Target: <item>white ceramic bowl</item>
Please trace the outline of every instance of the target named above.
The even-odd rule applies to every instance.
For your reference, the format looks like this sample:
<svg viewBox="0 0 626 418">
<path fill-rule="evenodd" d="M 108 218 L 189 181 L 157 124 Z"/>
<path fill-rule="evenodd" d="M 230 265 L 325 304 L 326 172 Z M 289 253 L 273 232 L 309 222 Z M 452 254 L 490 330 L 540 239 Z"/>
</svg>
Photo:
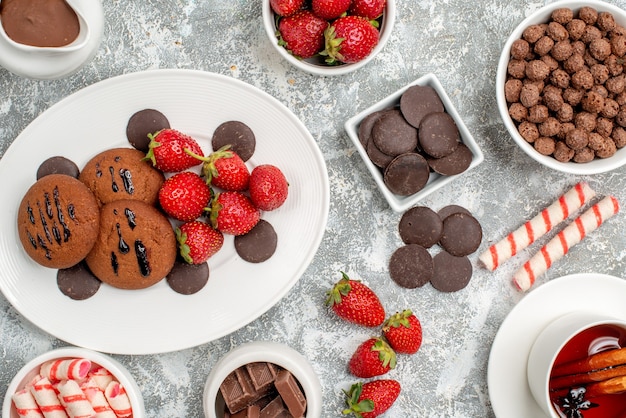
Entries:
<svg viewBox="0 0 626 418">
<path fill-rule="evenodd" d="M 299 69 L 312 74 L 322 76 L 330 76 L 347 74 L 361 68 L 371 61 L 383 48 L 389 39 L 393 29 L 395 21 L 396 9 L 395 0 L 387 0 L 386 6 L 380 27 L 380 35 L 378 44 L 366 58 L 356 63 L 350 64 L 342 64 L 334 66 L 325 65 L 320 57 L 315 57 L 303 60 L 295 57 L 291 54 L 283 47 L 279 45 L 276 35 L 277 29 L 275 15 L 271 8 L 269 0 L 263 0 L 262 5 L 262 14 L 264 27 L 271 44 L 280 55 L 291 64 Z"/>
<path fill-rule="evenodd" d="M 511 47 L 514 41 L 521 38 L 523 31 L 530 25 L 548 22 L 553 10 L 566 7 L 571 9 L 576 13 L 582 6 L 588 6 L 600 11 L 604 11 L 612 13 L 617 23 L 626 27 L 626 12 L 620 8 L 599 0 L 561 0 L 547 5 L 534 12 L 523 20 L 513 31 L 504 46 L 498 64 L 496 79 L 496 96 L 498 109 L 505 126 L 516 143 L 525 153 L 538 162 L 552 169 L 567 173 L 586 175 L 601 173 L 613 170 L 626 164 L 626 148 L 622 148 L 609 158 L 603 159 L 597 158 L 589 163 L 560 162 L 550 156 L 542 155 L 520 135 L 513 121 L 509 115 L 504 88 L 506 79 Z"/>
<path fill-rule="evenodd" d="M 203 395 L 203 407 L 206 418 L 214 418 L 223 417 L 224 409 L 224 402 L 219 389 L 222 382 L 234 370 L 248 363 L 261 362 L 270 362 L 290 371 L 302 387 L 307 401 L 306 418 L 317 418 L 321 416 L 322 398 L 321 386 L 318 377 L 307 359 L 300 353 L 286 345 L 267 341 L 257 341 L 244 344 L 232 350 L 219 360 L 212 369 L 205 384 Z"/>
<path fill-rule="evenodd" d="M 551 418 L 556 418 L 560 417 L 552 405 L 549 394 L 549 387 L 550 375 L 555 361 L 559 353 L 570 340 L 582 332 L 595 326 L 606 325 L 612 325 L 626 330 L 626 321 L 591 312 L 577 311 L 559 317 L 548 324 L 540 333 L 533 344 L 529 354 L 527 365 L 527 378 L 531 393 L 542 410 Z"/>
<path fill-rule="evenodd" d="M 19 390 L 23 388 L 25 384 L 38 374 L 41 365 L 45 362 L 56 359 L 75 358 L 84 358 L 89 360 L 94 364 L 101 366 L 108 370 L 125 389 L 130 401 L 133 411 L 133 418 L 144 418 L 146 415 L 143 397 L 139 388 L 133 377 L 127 369 L 120 363 L 111 357 L 95 351 L 76 347 L 65 347 L 49 351 L 27 362 L 13 378 L 8 387 L 5 396 L 2 409 L 2 418 L 19 418 L 12 401 L 12 395 Z"/>
<path fill-rule="evenodd" d="M 481 163 L 484 159 L 482 152 L 453 105 L 438 79 L 434 74 L 427 74 L 376 103 L 351 118 L 345 122 L 345 129 L 354 144 L 375 181 L 379 189 L 393 210 L 397 212 L 402 212 L 417 204 L 417 202 L 437 190 L 453 181 Z M 437 92 L 443 103 L 446 111 L 454 120 L 459 130 L 461 141 L 471 150 L 473 157 L 470 166 L 462 173 L 450 176 L 445 176 L 431 172 L 428 182 L 423 189 L 409 196 L 402 196 L 392 193 L 384 183 L 381 169 L 372 163 L 358 137 L 358 127 L 362 120 L 368 115 L 376 111 L 394 107 L 398 104 L 403 93 L 412 85 L 430 86 Z"/>
</svg>

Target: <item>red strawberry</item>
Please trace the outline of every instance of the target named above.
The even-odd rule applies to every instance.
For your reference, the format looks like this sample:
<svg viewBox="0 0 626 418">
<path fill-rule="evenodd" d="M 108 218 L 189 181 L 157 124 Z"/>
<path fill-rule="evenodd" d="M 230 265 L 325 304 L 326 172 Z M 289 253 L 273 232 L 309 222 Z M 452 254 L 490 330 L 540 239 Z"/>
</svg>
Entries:
<svg viewBox="0 0 626 418">
<path fill-rule="evenodd" d="M 279 44 L 285 48 L 293 55 L 299 58 L 304 59 L 309 58 L 317 54 L 324 49 L 324 31 L 328 27 L 328 23 L 323 19 L 316 16 L 308 10 L 303 10 L 285 18 L 281 18 L 278 24 L 279 40 Z"/>
<path fill-rule="evenodd" d="M 359 382 L 351 386 L 350 391 L 343 391 L 347 396 L 346 402 L 349 407 L 342 412 L 346 415 L 352 414 L 359 418 L 375 418 L 387 411 L 391 407 L 398 397 L 401 391 L 401 385 L 395 380 L 385 379 L 371 381 L 363 384 Z"/>
<path fill-rule="evenodd" d="M 327 298 L 326 302 L 338 316 L 348 321 L 361 325 L 369 327 L 373 327 L 381 325 L 385 319 L 385 311 L 377 295 L 368 287 L 359 281 L 350 279 L 346 274 L 342 272 L 342 277 L 327 294 Z"/>
<path fill-rule="evenodd" d="M 421 345 L 422 341 L 422 328 L 420 322 L 414 314 L 408 309 L 393 315 L 384 322 L 383 329 L 383 334 L 392 348 L 398 353 L 413 354 L 417 352 Z"/>
<path fill-rule="evenodd" d="M 355 351 L 349 362 L 349 371 L 355 376 L 363 378 L 368 378 L 385 374 L 396 366 L 396 355 L 392 348 L 382 339 L 377 337 L 373 337 L 362 343 Z"/>
<path fill-rule="evenodd" d="M 270 5 L 273 11 L 277 14 L 281 16 L 288 16 L 293 14 L 303 7 L 304 3 L 304 0 L 270 0 Z"/>
<path fill-rule="evenodd" d="M 203 156 L 203 152 L 197 142 L 193 138 L 174 129 L 164 129 L 154 134 L 149 134 L 150 141 L 149 146 L 149 150 L 144 159 L 152 161 L 153 166 L 164 172 L 178 172 L 183 171 L 199 164 L 201 162 L 184 152 L 186 149 L 198 155 Z"/>
<path fill-rule="evenodd" d="M 206 223 L 199 221 L 186 222 L 175 230 L 179 246 L 179 253 L 188 264 L 201 264 L 207 261 L 209 258 L 220 250 L 224 241 L 224 237 L 222 233 L 214 229 Z"/>
<path fill-rule="evenodd" d="M 261 210 L 267 211 L 271 211 L 281 206 L 286 200 L 288 193 L 288 183 L 283 173 L 278 167 L 268 164 L 258 166 L 253 169 L 250 175 L 249 188 L 250 197 L 254 205 Z"/>
<path fill-rule="evenodd" d="M 343 14 L 347 12 L 351 2 L 351 0 L 313 0 L 311 5 L 313 13 L 317 16 L 326 20 L 331 20 L 337 18 Z"/>
<path fill-rule="evenodd" d="M 379 32 L 368 19 L 358 16 L 348 15 L 350 16 L 341 17 L 334 21 L 332 25 L 325 31 L 325 49 L 321 54 L 327 56 L 326 62 L 329 64 L 336 64 L 337 62 L 350 63 L 354 63 L 360 61 L 369 55 L 379 42 Z"/>
<path fill-rule="evenodd" d="M 165 181 L 161 187 L 158 194 L 159 202 L 165 213 L 175 219 L 185 222 L 193 221 L 202 215 L 209 202 L 211 193 L 210 188 L 202 178 L 196 173 L 187 171 L 176 174 Z"/>
<path fill-rule="evenodd" d="M 244 161 L 234 152 L 228 149 L 231 147 L 227 145 L 213 152 L 207 157 L 205 157 L 191 153 L 188 153 L 203 162 L 202 173 L 208 183 L 216 187 L 231 191 L 242 191 L 248 188 L 250 173 Z"/>
<path fill-rule="evenodd" d="M 260 212 L 252 203 L 248 197 L 240 192 L 227 191 L 218 194 L 214 197 L 211 209 L 210 217 L 212 226 L 221 232 L 233 235 L 243 235 L 250 231 L 258 222 L 260 218 Z"/>
<path fill-rule="evenodd" d="M 386 4 L 386 0 L 352 0 L 349 10 L 349 14 L 354 15 L 365 17 L 369 20 L 374 20 L 381 16 L 385 8 Z"/>
</svg>

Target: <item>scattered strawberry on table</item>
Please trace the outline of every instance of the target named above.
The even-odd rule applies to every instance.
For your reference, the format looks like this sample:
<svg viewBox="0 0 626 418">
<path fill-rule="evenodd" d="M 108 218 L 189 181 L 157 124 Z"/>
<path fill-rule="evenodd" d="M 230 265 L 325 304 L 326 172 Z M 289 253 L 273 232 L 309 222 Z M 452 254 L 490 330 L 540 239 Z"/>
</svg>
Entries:
<svg viewBox="0 0 626 418">
<path fill-rule="evenodd" d="M 375 418 L 387 411 L 393 404 L 399 396 L 401 389 L 400 383 L 392 379 L 381 379 L 371 381 L 364 384 L 360 382 L 353 384 L 349 391 L 345 391 L 347 408 L 343 410 L 343 414 L 347 415 L 351 414 L 358 418 Z"/>
<path fill-rule="evenodd" d="M 270 5 L 273 11 L 277 16 L 277 36 L 279 44 L 285 48 L 297 58 L 304 59 L 320 56 L 327 65 L 339 65 L 343 63 L 356 63 L 366 58 L 379 43 L 379 25 L 386 6 L 386 0 L 314 0 L 310 3 L 293 0 L 271 0 Z"/>
<path fill-rule="evenodd" d="M 385 311 L 378 297 L 368 286 L 357 280 L 353 280 L 348 277 L 346 273 L 342 272 L 342 277 L 327 294 L 326 302 L 339 317 L 356 324 L 368 327 L 375 327 L 381 325 L 385 319 Z"/>
<path fill-rule="evenodd" d="M 383 334 L 390 345 L 397 353 L 410 354 L 416 353 L 420 348 L 422 341 L 422 330 L 420 322 L 410 309 L 406 309 L 393 315 L 387 319 L 383 325 Z"/>
<path fill-rule="evenodd" d="M 348 366 L 350 371 L 354 376 L 362 378 L 368 378 L 378 376 L 385 374 L 396 367 L 397 359 L 396 354 L 386 341 L 378 337 L 374 337 L 368 339 L 359 345 L 350 360 Z"/>
</svg>

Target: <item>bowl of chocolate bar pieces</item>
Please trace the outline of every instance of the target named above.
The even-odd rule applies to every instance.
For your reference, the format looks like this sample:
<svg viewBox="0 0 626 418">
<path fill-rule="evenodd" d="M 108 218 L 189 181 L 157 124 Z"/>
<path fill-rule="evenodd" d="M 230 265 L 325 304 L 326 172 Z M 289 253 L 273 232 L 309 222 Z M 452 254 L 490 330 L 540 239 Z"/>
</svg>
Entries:
<svg viewBox="0 0 626 418">
<path fill-rule="evenodd" d="M 256 341 L 243 344 L 230 351 L 217 362 L 208 376 L 203 393 L 203 405 L 205 416 L 209 418 L 244 416 L 269 416 L 320 417 L 322 402 L 321 386 L 318 377 L 307 359 L 297 351 L 284 344 L 266 341 Z"/>
<path fill-rule="evenodd" d="M 626 164 L 626 75 L 623 68 L 626 57 L 626 11 L 600 0 L 562 1 L 551 3 L 537 10 L 527 17 L 514 29 L 503 48 L 498 66 L 496 80 L 496 95 L 499 112 L 506 128 L 517 145 L 529 156 L 541 164 L 558 171 L 581 175 L 596 174 L 613 170 Z"/>
</svg>

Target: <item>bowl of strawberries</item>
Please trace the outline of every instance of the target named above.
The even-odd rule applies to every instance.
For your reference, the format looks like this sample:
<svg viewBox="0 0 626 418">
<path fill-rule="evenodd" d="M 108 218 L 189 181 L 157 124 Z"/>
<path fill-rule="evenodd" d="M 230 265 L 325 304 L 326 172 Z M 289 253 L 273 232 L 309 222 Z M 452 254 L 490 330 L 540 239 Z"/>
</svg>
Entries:
<svg viewBox="0 0 626 418">
<path fill-rule="evenodd" d="M 347 74 L 364 66 L 372 60 L 383 48 L 390 36 L 394 26 L 396 9 L 394 0 L 266 0 L 263 3 L 263 20 L 265 29 L 270 41 L 280 55 L 291 64 L 303 71 L 316 75 L 327 76 Z"/>
</svg>

